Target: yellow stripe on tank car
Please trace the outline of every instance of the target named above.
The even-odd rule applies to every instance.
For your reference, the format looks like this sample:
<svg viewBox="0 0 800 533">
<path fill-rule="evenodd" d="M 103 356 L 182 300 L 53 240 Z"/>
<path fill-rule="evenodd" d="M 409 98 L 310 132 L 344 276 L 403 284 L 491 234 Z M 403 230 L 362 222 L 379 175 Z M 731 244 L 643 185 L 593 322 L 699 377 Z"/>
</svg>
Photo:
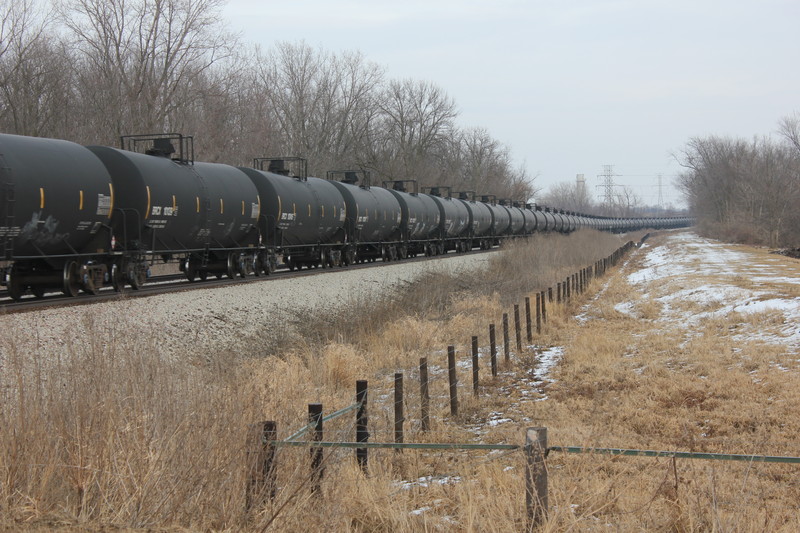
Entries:
<svg viewBox="0 0 800 533">
<path fill-rule="evenodd" d="M 311 206 L 312 205 L 308 204 L 308 217 L 311 217 Z"/>
<path fill-rule="evenodd" d="M 281 198 L 282 197 L 278 196 L 278 212 L 277 210 L 279 220 L 283 213 L 282 210 L 282 203 Z"/>
<path fill-rule="evenodd" d="M 260 218 L 261 203 L 260 199 L 260 195 L 257 195 L 257 201 L 258 211 L 256 215 L 252 218 L 256 218 L 256 219 Z"/>
<path fill-rule="evenodd" d="M 148 219 L 150 215 L 151 205 L 151 191 L 149 186 L 146 186 L 147 198 L 147 207 L 144 219 Z"/>
<path fill-rule="evenodd" d="M 245 203 L 243 199 L 242 201 L 242 216 L 246 215 L 245 214 Z"/>
<path fill-rule="evenodd" d="M 325 216 L 325 206 L 323 205 L 321 205 L 321 218 L 324 218 Z"/>
<path fill-rule="evenodd" d="M 45 197 L 44 188 L 40 188 L 40 209 L 44 209 L 45 205 Z"/>
<path fill-rule="evenodd" d="M 176 197 L 175 195 L 172 195 L 172 205 L 173 211 L 177 208 Z"/>
<path fill-rule="evenodd" d="M 109 220 L 112 216 L 114 205 L 115 198 L 113 184 L 109 182 L 110 200 L 110 204 L 109 209 L 108 216 Z"/>
<path fill-rule="evenodd" d="M 224 214 L 224 202 L 222 198 L 220 198 L 220 214 Z"/>
<path fill-rule="evenodd" d="M 79 210 L 83 210 L 84 208 L 84 192 L 85 191 L 81 190 L 79 192 Z"/>
<path fill-rule="evenodd" d="M 199 196 L 196 196 L 196 212 L 199 213 L 200 213 L 200 201 Z"/>
</svg>

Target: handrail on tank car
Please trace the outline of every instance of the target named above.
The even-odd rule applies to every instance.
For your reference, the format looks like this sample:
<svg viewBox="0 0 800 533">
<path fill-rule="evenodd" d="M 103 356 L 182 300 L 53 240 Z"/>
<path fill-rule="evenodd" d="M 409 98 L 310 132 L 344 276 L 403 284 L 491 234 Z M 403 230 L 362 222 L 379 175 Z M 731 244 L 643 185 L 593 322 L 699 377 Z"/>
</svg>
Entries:
<svg viewBox="0 0 800 533">
<path fill-rule="evenodd" d="M 423 187 L 422 189 L 423 193 L 425 193 L 441 198 L 448 198 L 446 199 L 452 198 L 452 186 L 431 186 L 429 187 Z M 445 190 L 445 188 L 447 192 L 447 196 L 442 195 L 440 191 Z"/>
<path fill-rule="evenodd" d="M 476 191 L 453 191 L 452 194 L 457 195 L 459 199 L 465 201 L 476 202 Z"/>
<path fill-rule="evenodd" d="M 156 156 L 166 157 L 175 162 L 188 165 L 194 165 L 194 157 L 193 136 L 185 136 L 179 133 L 152 133 L 148 134 L 125 135 L 120 137 L 120 147 L 124 150 Z M 178 158 L 171 157 L 175 151 L 175 147 L 170 141 L 175 139 L 178 143 Z M 146 143 L 143 153 L 140 145 Z"/>
<path fill-rule="evenodd" d="M 327 172 L 326 177 L 327 181 L 337 181 L 354 185 L 358 183 L 360 188 L 367 190 L 371 188 L 371 172 L 364 170 L 334 170 Z"/>
<path fill-rule="evenodd" d="M 382 187 L 388 189 L 394 190 L 400 192 L 407 192 L 405 189 L 405 183 L 412 183 L 414 191 L 408 194 L 415 196 L 419 195 L 419 185 L 418 180 L 412 179 L 406 180 L 387 180 L 382 182 Z M 398 189 L 398 185 L 400 186 Z"/>
<path fill-rule="evenodd" d="M 306 158 L 294 156 L 277 156 L 275 157 L 268 157 L 254 158 L 253 163 L 253 168 L 259 170 L 294 178 L 300 181 L 307 181 L 308 177 L 308 163 Z M 293 164 L 287 168 L 286 163 Z M 263 168 L 268 161 L 267 169 Z M 296 171 L 292 174 L 292 170 Z"/>
</svg>

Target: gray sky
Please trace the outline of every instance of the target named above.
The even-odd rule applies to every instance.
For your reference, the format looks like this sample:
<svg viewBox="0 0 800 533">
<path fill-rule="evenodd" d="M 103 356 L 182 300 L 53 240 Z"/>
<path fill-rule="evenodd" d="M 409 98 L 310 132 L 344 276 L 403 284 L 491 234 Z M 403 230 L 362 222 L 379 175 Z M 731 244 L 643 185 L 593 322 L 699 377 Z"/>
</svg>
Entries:
<svg viewBox="0 0 800 533">
<path fill-rule="evenodd" d="M 574 179 L 577 173 L 585 174 L 587 185 L 599 194 L 599 177 L 605 164 L 613 164 L 617 183 L 631 186 L 648 205 L 658 202 L 657 174 L 663 174 L 664 200 L 678 206 L 682 201 L 671 183 L 680 169 L 669 154 L 679 151 L 690 137 L 714 134 L 749 138 L 774 132 L 780 119 L 800 109 L 800 0 L 564 0 L 560 1 L 480 0 L 285 0 L 281 2 L 258 0 L 229 0 L 224 13 L 232 31 L 241 31 L 245 41 L 268 47 L 276 41 L 302 41 L 329 51 L 360 50 L 369 60 L 385 67 L 390 78 L 427 79 L 444 89 L 458 104 L 461 127 L 485 127 L 493 137 L 509 146 L 516 161 L 524 163 L 539 188 Z"/>
</svg>

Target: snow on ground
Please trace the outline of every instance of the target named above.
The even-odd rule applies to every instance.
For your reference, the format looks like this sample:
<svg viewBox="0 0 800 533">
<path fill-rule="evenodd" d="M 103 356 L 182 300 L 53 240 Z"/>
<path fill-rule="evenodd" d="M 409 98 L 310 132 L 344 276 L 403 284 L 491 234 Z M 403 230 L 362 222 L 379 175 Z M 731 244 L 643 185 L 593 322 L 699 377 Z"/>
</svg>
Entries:
<svg viewBox="0 0 800 533">
<path fill-rule="evenodd" d="M 800 283 L 800 269 L 794 268 L 796 275 L 786 274 L 787 259 L 782 257 L 767 257 L 728 245 L 702 238 L 690 232 L 681 232 L 666 237 L 664 245 L 653 247 L 646 243 L 640 249 L 639 253 L 644 253 L 642 268 L 628 274 L 627 281 L 643 295 L 653 297 L 662 307 L 657 321 L 666 322 L 680 321 L 687 326 L 695 326 L 705 320 L 740 315 L 766 315 L 769 319 L 767 325 L 743 327 L 739 337 L 750 340 L 757 338 L 765 342 L 785 345 L 794 353 L 800 352 L 800 298 L 781 295 L 792 294 L 793 287 Z M 636 302 L 632 300 L 615 304 L 615 310 L 626 315 L 635 315 Z M 686 312 L 687 302 L 691 304 L 691 313 Z"/>
</svg>

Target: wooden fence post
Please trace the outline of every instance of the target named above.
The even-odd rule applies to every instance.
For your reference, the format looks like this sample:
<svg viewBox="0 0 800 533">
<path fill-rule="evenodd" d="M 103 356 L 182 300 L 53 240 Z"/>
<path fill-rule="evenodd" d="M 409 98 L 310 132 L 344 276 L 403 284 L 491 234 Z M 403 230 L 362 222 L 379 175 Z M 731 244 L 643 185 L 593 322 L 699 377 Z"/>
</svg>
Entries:
<svg viewBox="0 0 800 533">
<path fill-rule="evenodd" d="M 550 286 L 547 290 L 548 295 L 548 299 L 550 303 L 553 303 L 554 300 L 553 295 L 553 288 L 551 287 Z M 544 291 L 542 294 L 543 294 L 544 297 Z"/>
<path fill-rule="evenodd" d="M 472 372 L 473 392 L 475 397 L 477 397 L 479 392 L 479 361 L 478 338 L 477 336 L 472 336 Z"/>
<path fill-rule="evenodd" d="M 491 372 L 493 377 L 497 377 L 497 360 L 496 337 L 495 324 L 489 324 L 490 348 L 490 358 Z"/>
<path fill-rule="evenodd" d="M 403 426 L 404 420 L 403 397 L 403 372 L 394 373 L 394 431 L 395 443 L 404 443 L 404 438 Z M 402 448 L 396 448 L 396 452 L 401 452 Z"/>
<path fill-rule="evenodd" d="M 542 316 L 541 312 L 542 308 L 543 299 L 541 294 L 537 292 L 536 299 L 536 327 L 537 335 L 541 335 Z"/>
<path fill-rule="evenodd" d="M 541 296 L 541 309 L 542 323 L 545 324 L 547 323 L 547 318 L 546 305 L 544 295 L 544 291 L 542 291 Z"/>
<path fill-rule="evenodd" d="M 531 344 L 533 340 L 532 333 L 532 323 L 531 306 L 530 297 L 525 296 L 525 300 L 526 320 L 526 330 L 527 340 L 528 344 Z"/>
<path fill-rule="evenodd" d="M 310 448 L 312 487 L 312 492 L 318 493 L 320 490 L 320 485 L 324 472 L 322 464 L 323 460 L 323 449 L 312 445 Z M 319 442 L 323 440 L 323 405 L 318 403 L 316 404 L 308 404 L 308 419 L 309 423 L 312 427 L 312 441 Z"/>
<path fill-rule="evenodd" d="M 430 422 L 429 411 L 430 399 L 428 383 L 428 371 L 427 358 L 423 356 L 420 360 L 420 384 L 421 406 L 421 431 L 428 431 L 430 428 Z"/>
<path fill-rule="evenodd" d="M 530 531 L 542 525 L 547 518 L 548 512 L 548 479 L 545 458 L 547 447 L 547 428 L 542 427 L 526 428 L 526 438 L 524 448 L 526 460 L 526 496 L 527 526 L 526 531 Z"/>
<path fill-rule="evenodd" d="M 265 495 L 274 500 L 276 489 L 276 482 L 275 447 L 274 442 L 277 438 L 277 426 L 275 421 L 265 421 L 252 427 L 248 433 L 247 452 L 248 467 L 249 471 L 245 494 L 245 511 L 247 512 L 263 503 Z"/>
<path fill-rule="evenodd" d="M 518 353 L 521 353 L 522 348 L 521 331 L 521 324 L 520 309 L 519 304 L 514 304 L 514 313 L 515 331 L 515 335 L 516 345 Z"/>
<path fill-rule="evenodd" d="M 503 313 L 503 328 L 504 350 L 504 360 L 507 362 L 510 358 L 510 350 L 509 327 L 509 321 L 507 313 Z"/>
<path fill-rule="evenodd" d="M 455 350 L 454 346 L 448 346 L 448 365 L 449 387 L 450 404 L 451 416 L 456 417 L 458 414 L 457 381 L 455 357 Z"/>
<path fill-rule="evenodd" d="M 356 416 L 356 441 L 365 443 L 369 441 L 367 404 L 368 394 L 368 381 L 364 380 L 356 380 L 356 401 L 359 405 Z M 368 448 L 357 448 L 355 453 L 357 462 L 363 472 L 366 474 L 368 465 Z"/>
</svg>

